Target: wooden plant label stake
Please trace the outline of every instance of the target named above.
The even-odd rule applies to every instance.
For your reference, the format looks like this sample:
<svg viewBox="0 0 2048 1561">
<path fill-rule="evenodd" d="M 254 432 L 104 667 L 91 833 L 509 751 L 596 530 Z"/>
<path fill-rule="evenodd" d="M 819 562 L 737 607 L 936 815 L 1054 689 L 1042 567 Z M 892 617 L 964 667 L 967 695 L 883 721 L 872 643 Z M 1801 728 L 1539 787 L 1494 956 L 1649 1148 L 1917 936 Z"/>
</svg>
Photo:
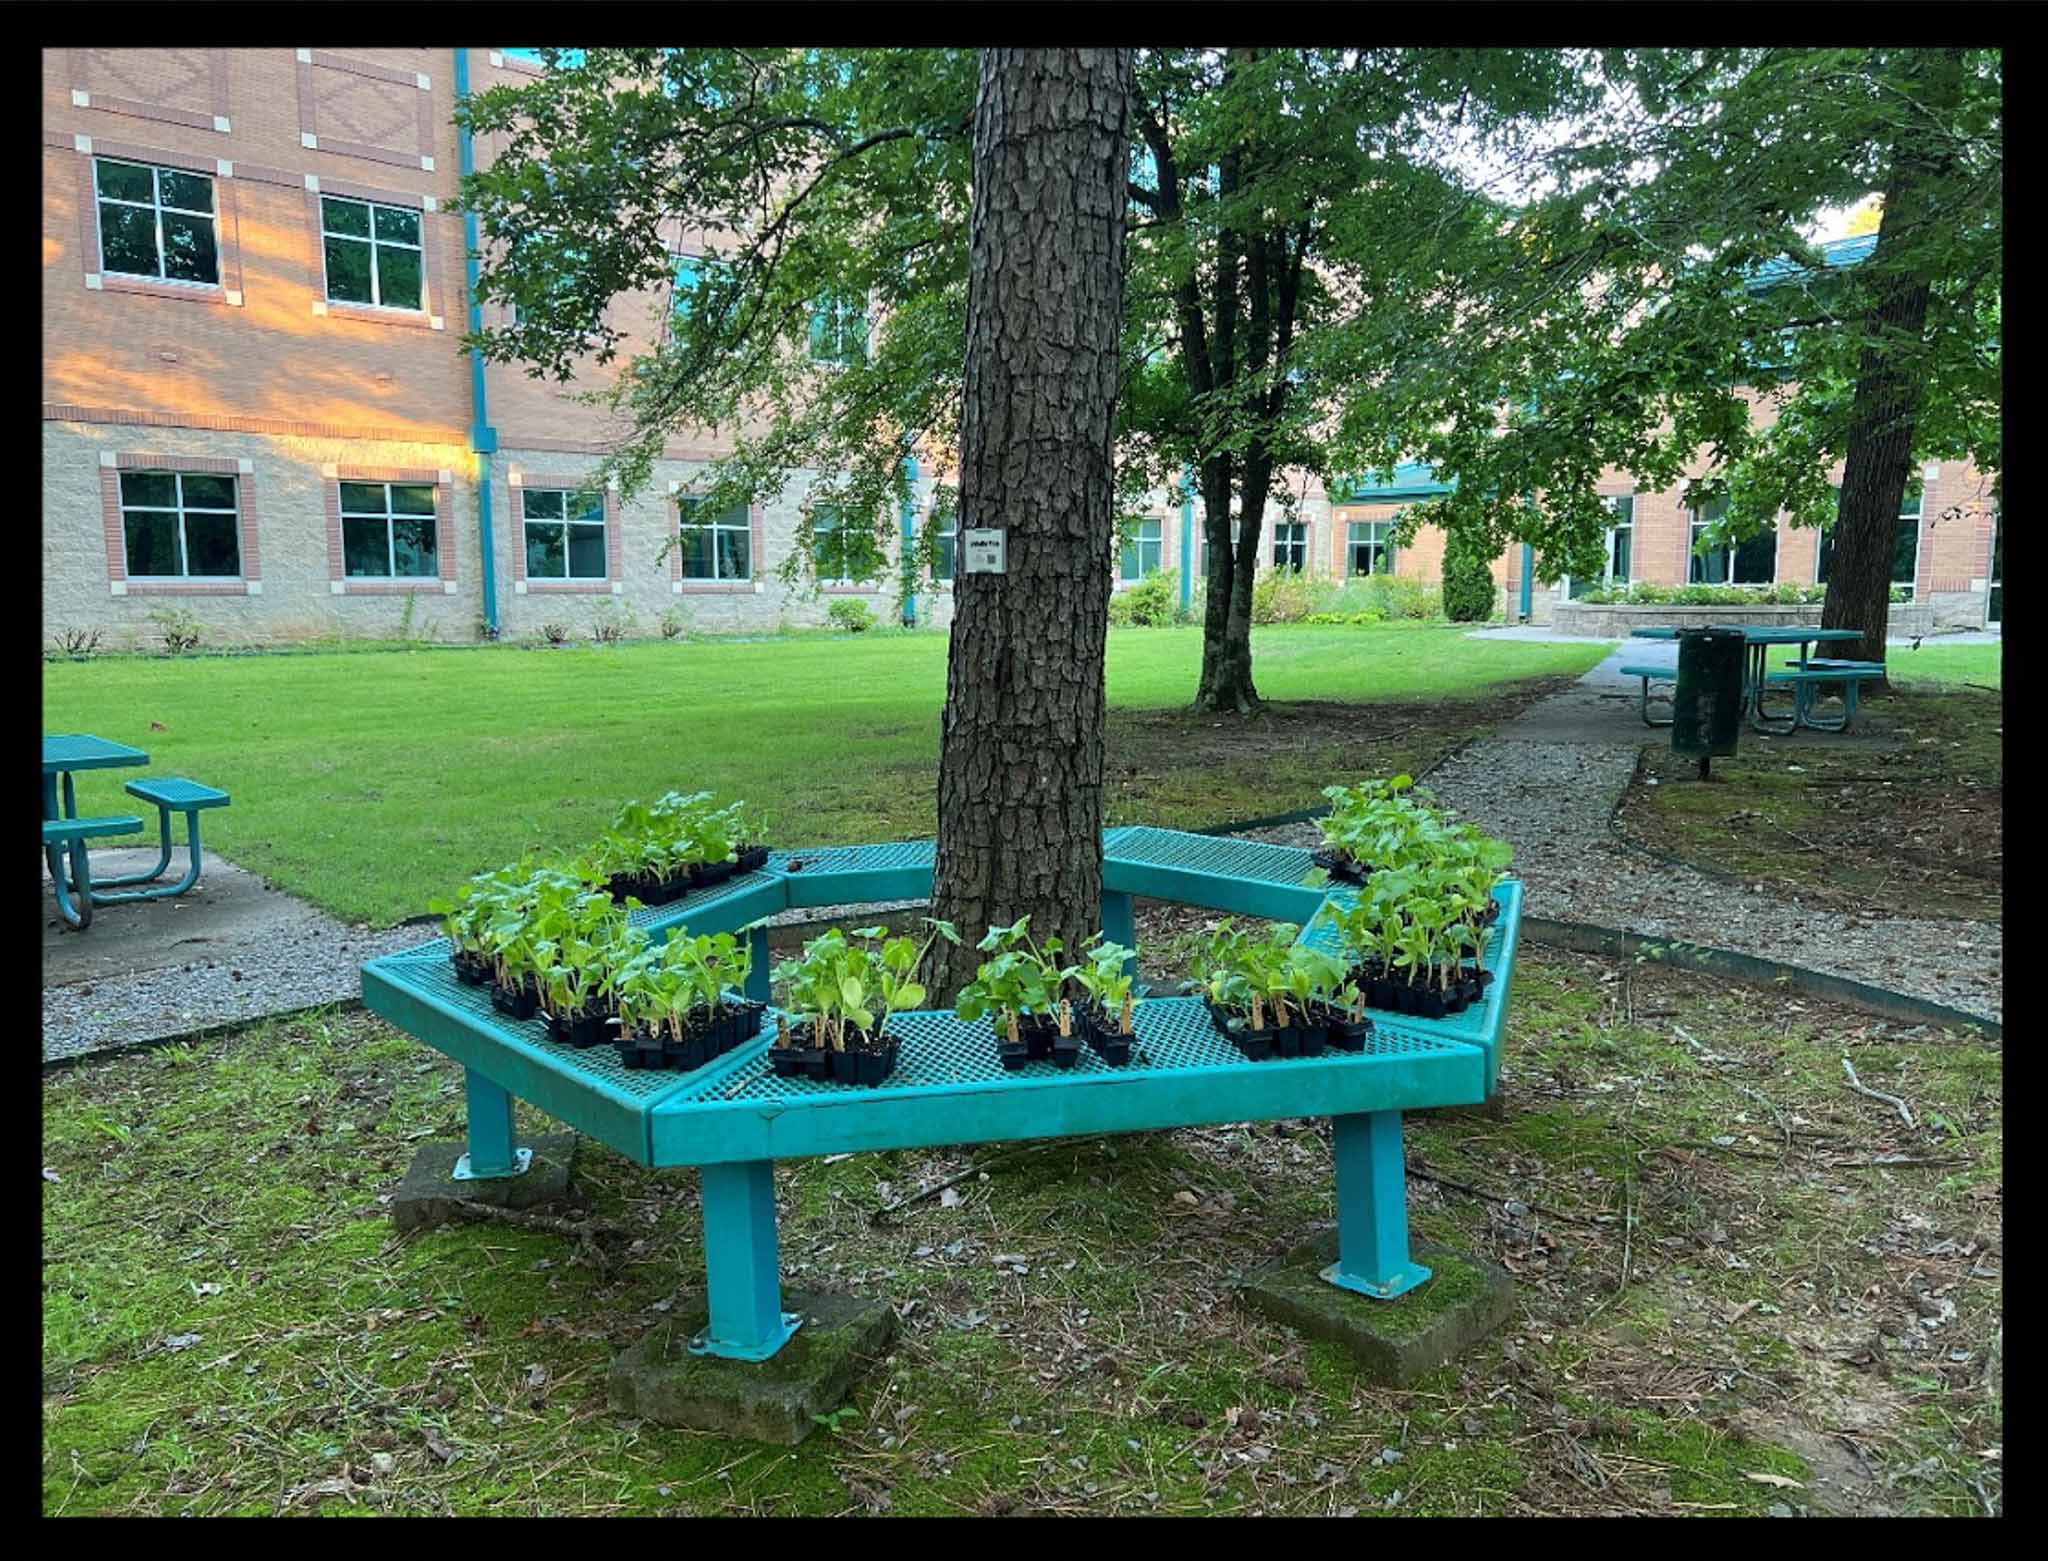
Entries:
<svg viewBox="0 0 2048 1561">
<path fill-rule="evenodd" d="M 1120 1032 L 1127 1035 L 1132 1033 L 1133 1021 L 1133 1001 L 1131 995 L 1127 993 L 1124 998 L 1121 1010 L 1120 1021 Z"/>
<path fill-rule="evenodd" d="M 1062 997 L 1059 1008 L 1059 1032 L 1063 1039 L 1071 1036 L 1071 1014 L 1069 1001 Z"/>
<path fill-rule="evenodd" d="M 1251 1022 L 1253 1030 L 1260 1030 L 1265 1028 L 1261 994 L 1253 993 L 1251 1000 Z"/>
<path fill-rule="evenodd" d="M 778 1048 L 787 1050 L 789 1046 L 789 1029 L 786 1015 L 778 1014 L 776 1020 L 777 1026 Z"/>
<path fill-rule="evenodd" d="M 1007 1015 L 1007 1022 L 1008 1040 L 1011 1045 L 1019 1044 L 1020 1040 L 1018 1015 L 1013 1011 Z"/>
</svg>

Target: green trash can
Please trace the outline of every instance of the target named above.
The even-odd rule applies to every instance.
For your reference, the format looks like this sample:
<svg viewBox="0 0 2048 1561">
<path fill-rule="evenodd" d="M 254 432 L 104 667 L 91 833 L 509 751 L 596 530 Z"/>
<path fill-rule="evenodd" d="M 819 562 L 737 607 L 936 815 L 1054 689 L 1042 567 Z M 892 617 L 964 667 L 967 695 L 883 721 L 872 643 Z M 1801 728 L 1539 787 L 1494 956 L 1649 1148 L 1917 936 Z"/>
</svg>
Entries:
<svg viewBox="0 0 2048 1561">
<path fill-rule="evenodd" d="M 1698 759 L 1700 778 L 1708 778 L 1710 758 L 1736 754 L 1742 717 L 1747 643 L 1742 629 L 1711 627 L 1680 632 L 1672 734 L 1673 752 Z"/>
</svg>

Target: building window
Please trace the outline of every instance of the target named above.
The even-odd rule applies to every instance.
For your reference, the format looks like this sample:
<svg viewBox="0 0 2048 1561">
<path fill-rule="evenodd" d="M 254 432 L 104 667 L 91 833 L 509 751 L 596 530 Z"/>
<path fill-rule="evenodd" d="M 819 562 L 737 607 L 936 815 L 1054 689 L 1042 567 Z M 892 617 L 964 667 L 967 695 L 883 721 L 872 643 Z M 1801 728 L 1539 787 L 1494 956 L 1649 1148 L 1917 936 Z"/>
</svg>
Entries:
<svg viewBox="0 0 2048 1561">
<path fill-rule="evenodd" d="M 858 298 L 844 294 L 827 294 L 816 306 L 810 322 L 810 356 L 815 361 L 842 364 L 865 358 L 867 351 L 867 324 L 864 304 Z"/>
<path fill-rule="evenodd" d="M 1690 535 L 1694 550 L 1689 554 L 1688 583 L 1751 585 L 1775 582 L 1777 537 L 1775 526 L 1730 548 L 1725 545 L 1698 550 L 1703 536 L 1726 516 L 1727 500 L 1719 498 L 1692 512 Z"/>
<path fill-rule="evenodd" d="M 120 477 L 121 510 L 127 573 L 130 578 L 238 577 L 241 572 L 236 479 L 231 476 L 160 472 L 123 472 Z"/>
<path fill-rule="evenodd" d="M 1120 574 L 1123 581 L 1137 581 L 1160 568 L 1163 524 L 1157 519 L 1143 519 L 1135 523 L 1121 549 Z"/>
<path fill-rule="evenodd" d="M 525 489 L 522 493 L 527 578 L 537 580 L 560 579 L 606 579 L 608 569 L 603 495 L 580 494 L 569 490 Z"/>
<path fill-rule="evenodd" d="M 703 499 L 683 498 L 679 502 L 684 579 L 702 581 L 746 581 L 752 578 L 750 510 L 743 503 L 716 514 L 708 512 Z"/>
<path fill-rule="evenodd" d="M 674 280 L 672 290 L 672 310 L 674 318 L 679 321 L 690 316 L 696 307 L 696 297 L 707 284 L 716 287 L 724 284 L 729 268 L 726 263 L 707 256 L 678 254 L 675 258 Z"/>
<path fill-rule="evenodd" d="M 402 310 L 420 311 L 423 299 L 423 269 L 421 213 L 415 210 L 323 195 L 321 202 L 327 297 L 331 301 Z"/>
<path fill-rule="evenodd" d="M 436 576 L 438 568 L 434 487 L 424 484 L 343 482 L 338 485 L 345 575 L 352 577 L 416 578 Z"/>
<path fill-rule="evenodd" d="M 1211 573 L 1212 549 L 1204 527 L 1201 555 L 1201 573 L 1205 577 Z M 1234 557 L 1241 533 L 1241 523 L 1233 521 L 1231 529 L 1231 550 Z"/>
<path fill-rule="evenodd" d="M 818 582 L 825 584 L 852 584 L 873 578 L 882 562 L 872 530 L 836 506 L 820 506 L 813 513 L 813 562 Z"/>
<path fill-rule="evenodd" d="M 219 285 L 219 266 L 213 178 L 179 169 L 95 159 L 101 266 L 105 272 L 194 285 Z"/>
<path fill-rule="evenodd" d="M 1307 525 L 1300 522 L 1275 524 L 1273 543 L 1272 564 L 1276 571 L 1302 572 L 1306 568 L 1307 550 Z"/>
<path fill-rule="evenodd" d="M 1917 559 L 1923 502 L 1923 485 L 1921 477 L 1915 476 L 1909 480 L 1896 526 L 1890 580 L 1892 584 L 1914 586 L 1917 582 Z M 1833 549 L 1833 528 L 1832 523 L 1821 531 L 1816 566 L 1816 583 L 1827 584 Z M 1840 486 L 1832 488 L 1839 514 Z"/>
<path fill-rule="evenodd" d="M 1350 522 L 1347 535 L 1348 575 L 1392 574 L 1395 562 L 1395 551 L 1391 538 L 1398 517 L 1384 521 Z"/>
<path fill-rule="evenodd" d="M 937 582 L 951 582 L 956 578 L 957 561 L 958 519 L 956 510 L 949 506 L 942 512 L 936 508 L 927 523 L 933 534 L 932 563 L 932 578 Z"/>
<path fill-rule="evenodd" d="M 1609 496 L 1603 501 L 1612 518 L 1605 537 L 1603 571 L 1601 577 L 1569 578 L 1568 599 L 1577 600 L 1594 589 L 1627 587 L 1631 578 L 1634 495 Z"/>
</svg>

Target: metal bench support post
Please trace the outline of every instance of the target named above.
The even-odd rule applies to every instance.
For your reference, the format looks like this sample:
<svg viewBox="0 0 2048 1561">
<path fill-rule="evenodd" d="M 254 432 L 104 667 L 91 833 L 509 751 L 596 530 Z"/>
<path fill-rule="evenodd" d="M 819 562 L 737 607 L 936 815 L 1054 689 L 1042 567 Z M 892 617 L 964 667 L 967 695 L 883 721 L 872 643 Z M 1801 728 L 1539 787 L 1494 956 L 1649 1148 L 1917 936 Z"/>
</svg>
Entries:
<svg viewBox="0 0 2048 1561">
<path fill-rule="evenodd" d="M 170 809 L 159 807 L 160 860 L 154 869 L 143 872 L 109 877 L 99 880 L 97 889 L 110 889 L 157 881 L 170 867 L 173 851 Z M 196 813 L 189 816 L 196 832 Z M 195 863 L 198 857 L 195 850 L 192 858 Z M 102 897 L 98 903 L 108 903 Z"/>
<path fill-rule="evenodd" d="M 795 1332 L 801 1318 L 781 1312 L 773 1160 L 704 1165 L 700 1170 L 710 1324 L 690 1342 L 690 1352 L 746 1361 L 761 1361 L 774 1356 Z"/>
<path fill-rule="evenodd" d="M 768 1003 L 771 999 L 770 965 L 771 961 L 767 929 L 763 926 L 751 929 L 747 934 L 751 960 L 749 971 L 744 987 L 744 994 L 749 1001 Z"/>
<path fill-rule="evenodd" d="M 459 1158 L 451 1176 L 456 1181 L 499 1179 L 519 1176 L 531 1168 L 532 1150 L 514 1145 L 513 1096 L 505 1089 L 474 1069 L 465 1069 L 468 1152 Z"/>
<path fill-rule="evenodd" d="M 1104 940 L 1136 950 L 1137 942 L 1133 897 L 1126 892 L 1105 891 L 1102 896 L 1102 923 Z M 1125 964 L 1125 975 L 1135 976 L 1137 966 L 1135 956 Z"/>
<path fill-rule="evenodd" d="M 1323 1279 L 1346 1290 L 1381 1299 L 1393 1299 L 1429 1279 L 1431 1270 L 1410 1259 L 1400 1112 L 1390 1111 L 1333 1116 L 1339 1261 L 1320 1272 Z"/>
<path fill-rule="evenodd" d="M 83 838 L 76 838 L 66 847 L 55 848 L 51 855 L 54 894 L 61 917 L 73 930 L 83 930 L 91 924 L 94 899 L 86 843 Z M 67 893 L 66 858 L 67 854 L 70 885 L 78 893 L 75 907 Z"/>
</svg>

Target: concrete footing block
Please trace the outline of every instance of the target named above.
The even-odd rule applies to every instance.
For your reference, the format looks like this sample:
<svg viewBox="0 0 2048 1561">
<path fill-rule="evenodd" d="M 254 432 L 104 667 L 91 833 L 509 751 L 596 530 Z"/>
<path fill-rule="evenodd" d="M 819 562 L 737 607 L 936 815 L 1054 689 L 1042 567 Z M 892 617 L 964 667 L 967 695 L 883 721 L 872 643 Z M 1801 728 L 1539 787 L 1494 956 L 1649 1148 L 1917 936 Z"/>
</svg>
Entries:
<svg viewBox="0 0 2048 1561">
<path fill-rule="evenodd" d="M 468 1147 L 462 1139 L 423 1143 L 391 1201 L 393 1225 L 402 1232 L 427 1228 L 463 1217 L 454 1204 L 462 1200 L 508 1209 L 574 1210 L 584 1202 L 572 1179 L 579 1135 L 567 1133 L 533 1138 L 522 1145 L 533 1150 L 532 1166 L 524 1173 L 515 1177 L 457 1181 L 451 1173 Z"/>
<path fill-rule="evenodd" d="M 780 1445 L 797 1445 L 816 1428 L 817 1420 L 842 1404 L 858 1374 L 884 1351 L 895 1336 L 898 1320 L 887 1302 L 819 1293 L 787 1292 L 782 1306 L 805 1319 L 788 1343 L 766 1362 L 744 1362 L 688 1352 L 689 1341 L 708 1323 L 708 1309 L 700 1298 L 616 1356 L 609 1380 L 609 1401 L 616 1414 Z"/>
<path fill-rule="evenodd" d="M 1383 1301 L 1343 1290 L 1322 1279 L 1319 1272 L 1337 1259 L 1337 1237 L 1334 1230 L 1247 1279 L 1238 1292 L 1239 1302 L 1258 1313 L 1346 1349 L 1371 1381 L 1402 1388 L 1442 1366 L 1504 1322 L 1513 1309 L 1512 1279 L 1495 1265 L 1439 1246 L 1419 1242 L 1412 1248 L 1415 1259 L 1432 1270 L 1431 1279 L 1397 1300 Z"/>
</svg>

